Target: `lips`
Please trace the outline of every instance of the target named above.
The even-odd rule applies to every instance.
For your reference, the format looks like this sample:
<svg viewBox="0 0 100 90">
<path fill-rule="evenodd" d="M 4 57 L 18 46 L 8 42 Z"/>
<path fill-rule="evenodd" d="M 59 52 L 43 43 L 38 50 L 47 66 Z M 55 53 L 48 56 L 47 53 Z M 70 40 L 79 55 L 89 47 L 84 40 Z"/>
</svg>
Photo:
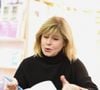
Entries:
<svg viewBox="0 0 100 90">
<path fill-rule="evenodd" d="M 43 49 L 47 52 L 49 52 L 53 49 L 48 48 Z"/>
</svg>

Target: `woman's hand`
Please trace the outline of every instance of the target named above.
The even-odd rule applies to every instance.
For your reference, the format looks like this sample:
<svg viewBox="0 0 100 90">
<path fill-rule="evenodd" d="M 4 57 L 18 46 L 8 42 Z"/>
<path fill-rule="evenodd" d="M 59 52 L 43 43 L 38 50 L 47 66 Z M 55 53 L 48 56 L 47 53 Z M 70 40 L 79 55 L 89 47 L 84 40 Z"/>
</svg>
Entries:
<svg viewBox="0 0 100 90">
<path fill-rule="evenodd" d="M 63 74 L 60 78 L 60 79 L 62 83 L 62 90 L 88 90 L 88 89 L 80 87 L 80 86 L 73 84 L 71 84 L 66 80 L 64 75 Z"/>
<path fill-rule="evenodd" d="M 5 89 L 3 90 L 18 90 L 18 89 L 17 85 L 18 87 L 18 83 L 16 79 L 14 77 L 11 82 L 9 82 L 5 85 Z"/>
</svg>

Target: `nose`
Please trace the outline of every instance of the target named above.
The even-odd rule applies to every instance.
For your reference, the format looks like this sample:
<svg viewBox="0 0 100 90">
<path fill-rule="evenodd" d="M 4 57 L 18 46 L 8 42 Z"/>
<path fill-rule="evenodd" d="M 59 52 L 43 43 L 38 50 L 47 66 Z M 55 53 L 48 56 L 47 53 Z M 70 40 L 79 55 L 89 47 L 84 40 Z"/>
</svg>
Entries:
<svg viewBox="0 0 100 90">
<path fill-rule="evenodd" d="M 47 44 L 50 45 L 52 44 L 52 42 L 51 38 L 48 38 L 46 41 Z"/>
</svg>

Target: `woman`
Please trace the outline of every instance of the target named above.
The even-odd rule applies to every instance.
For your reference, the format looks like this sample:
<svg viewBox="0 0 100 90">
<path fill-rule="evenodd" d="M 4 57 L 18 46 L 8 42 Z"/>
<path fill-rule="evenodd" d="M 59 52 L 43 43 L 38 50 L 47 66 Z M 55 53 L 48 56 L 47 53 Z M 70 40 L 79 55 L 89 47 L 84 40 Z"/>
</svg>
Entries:
<svg viewBox="0 0 100 90">
<path fill-rule="evenodd" d="M 49 80 L 53 82 L 53 83 L 57 89 L 58 90 L 98 90 L 96 85 L 94 84 L 89 75 L 83 63 L 78 59 L 76 55 L 76 51 L 74 45 L 72 34 L 70 27 L 68 23 L 64 18 L 55 16 L 50 18 L 42 25 L 42 26 L 36 35 L 36 40 L 34 48 L 34 55 L 27 58 L 23 60 L 16 72 L 14 76 L 17 81 L 13 83 L 9 83 L 8 87 L 7 85 L 8 90 L 16 90 L 17 83 L 24 89 L 32 87 L 34 85 L 39 83 L 40 82 Z"/>
</svg>

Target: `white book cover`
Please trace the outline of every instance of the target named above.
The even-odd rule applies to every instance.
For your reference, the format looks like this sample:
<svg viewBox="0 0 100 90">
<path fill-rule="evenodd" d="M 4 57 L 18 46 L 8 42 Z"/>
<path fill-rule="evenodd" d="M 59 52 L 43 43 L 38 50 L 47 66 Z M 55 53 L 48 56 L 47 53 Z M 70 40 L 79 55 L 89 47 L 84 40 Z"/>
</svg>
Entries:
<svg viewBox="0 0 100 90">
<path fill-rule="evenodd" d="M 45 81 L 41 82 L 31 87 L 32 88 L 24 89 L 25 90 L 58 90 L 56 88 L 52 82 L 53 81 Z"/>
</svg>

